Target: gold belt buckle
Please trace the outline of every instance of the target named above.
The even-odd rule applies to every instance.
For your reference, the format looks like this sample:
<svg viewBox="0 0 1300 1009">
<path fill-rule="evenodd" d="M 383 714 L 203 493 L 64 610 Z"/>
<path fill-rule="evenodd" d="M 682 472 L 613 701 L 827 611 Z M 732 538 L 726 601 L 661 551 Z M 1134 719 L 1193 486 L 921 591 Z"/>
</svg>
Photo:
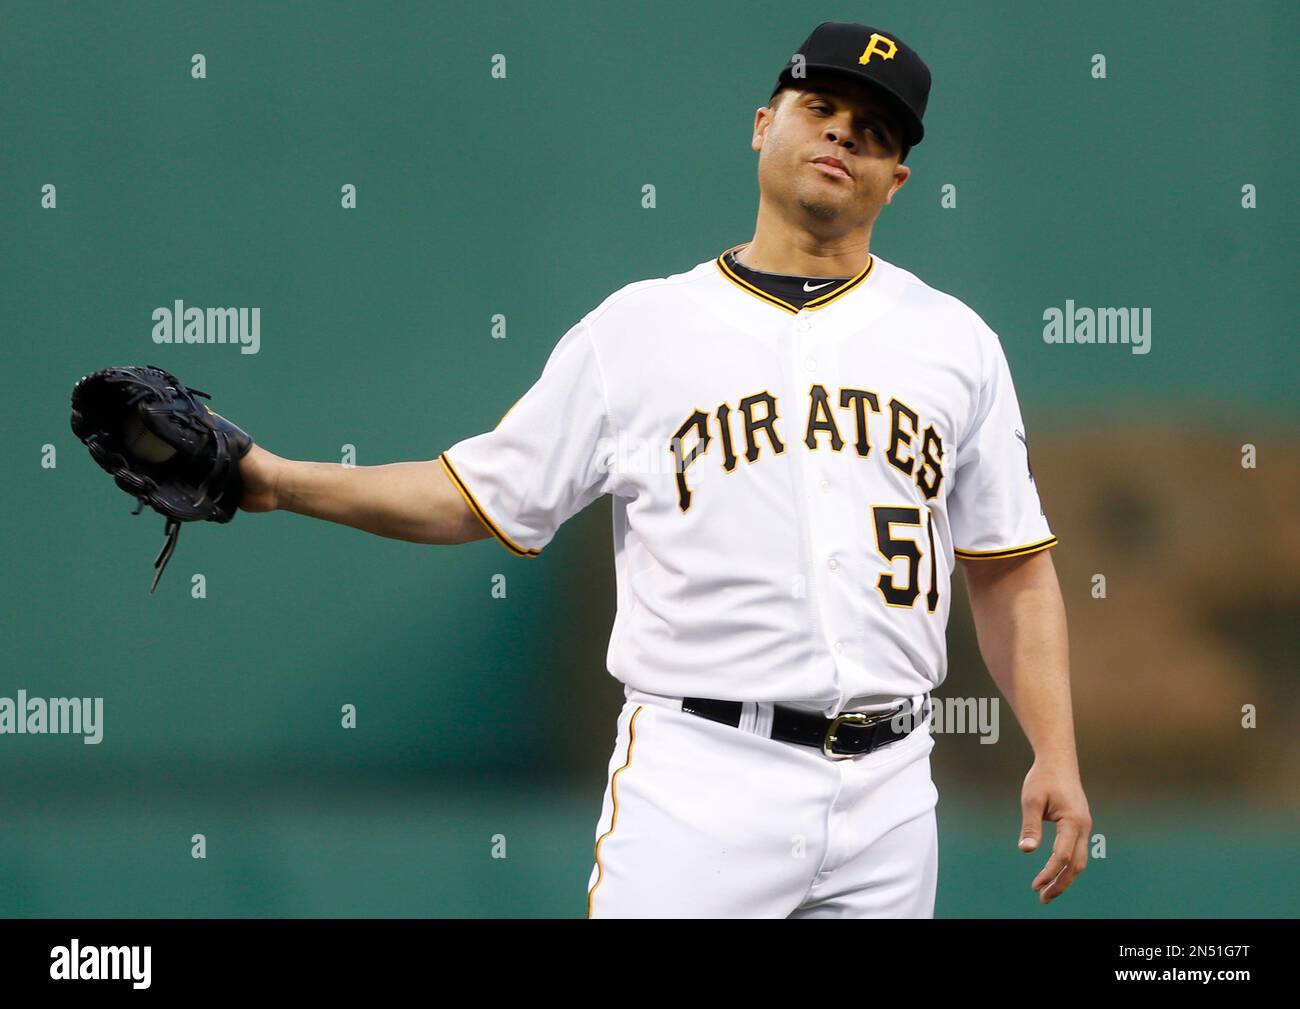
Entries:
<svg viewBox="0 0 1300 1009">
<path fill-rule="evenodd" d="M 822 752 L 831 759 L 850 759 L 861 754 L 841 753 L 834 753 L 831 748 L 838 738 L 836 734 L 841 724 L 848 722 L 857 725 L 870 725 L 889 720 L 899 712 L 899 707 L 871 715 L 864 712 L 847 712 L 835 717 L 828 728 L 822 744 Z"/>
</svg>

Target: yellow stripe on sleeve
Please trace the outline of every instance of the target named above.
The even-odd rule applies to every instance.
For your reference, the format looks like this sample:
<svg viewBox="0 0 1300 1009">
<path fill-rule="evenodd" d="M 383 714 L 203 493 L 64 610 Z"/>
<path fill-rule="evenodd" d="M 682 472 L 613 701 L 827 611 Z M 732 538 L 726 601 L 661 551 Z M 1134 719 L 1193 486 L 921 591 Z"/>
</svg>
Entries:
<svg viewBox="0 0 1300 1009">
<path fill-rule="evenodd" d="M 462 495 L 471 510 L 498 540 L 504 546 L 517 556 L 532 557 L 537 556 L 541 550 L 523 547 L 513 542 L 486 513 L 455 469 L 445 451 L 438 457 L 450 478 Z"/>
<path fill-rule="evenodd" d="M 955 555 L 958 559 L 967 560 L 983 560 L 1008 558 L 1035 553 L 1055 546 L 1058 542 L 1057 537 L 1053 536 L 1041 541 L 1027 545 L 1005 548 L 989 551 L 971 551 L 960 549 L 955 549 Z"/>
</svg>

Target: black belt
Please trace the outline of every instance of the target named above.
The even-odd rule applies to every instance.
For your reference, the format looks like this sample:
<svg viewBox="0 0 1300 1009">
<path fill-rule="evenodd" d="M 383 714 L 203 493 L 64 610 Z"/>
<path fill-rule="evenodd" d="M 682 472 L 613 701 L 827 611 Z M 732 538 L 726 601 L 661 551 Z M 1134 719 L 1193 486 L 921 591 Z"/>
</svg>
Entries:
<svg viewBox="0 0 1300 1009">
<path fill-rule="evenodd" d="M 919 717 L 915 714 L 910 700 L 895 708 L 879 712 L 848 712 L 829 718 L 779 705 L 774 705 L 771 739 L 820 748 L 826 756 L 841 759 L 865 754 L 903 738 L 930 716 L 930 695 L 926 694 Z M 684 698 L 681 708 L 684 712 L 739 728 L 744 702 L 704 698 Z M 898 728 L 893 724 L 897 716 Z"/>
</svg>

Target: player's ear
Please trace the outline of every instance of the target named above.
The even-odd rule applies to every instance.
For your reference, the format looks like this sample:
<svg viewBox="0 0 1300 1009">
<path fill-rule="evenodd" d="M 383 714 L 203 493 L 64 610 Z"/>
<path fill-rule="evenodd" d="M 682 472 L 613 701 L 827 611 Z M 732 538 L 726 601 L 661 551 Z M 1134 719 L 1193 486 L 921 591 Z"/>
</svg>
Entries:
<svg viewBox="0 0 1300 1009">
<path fill-rule="evenodd" d="M 911 172 L 910 167 L 899 163 L 894 170 L 894 176 L 895 182 L 888 195 L 886 200 L 886 204 L 891 203 L 893 197 L 903 186 L 909 177 Z"/>
<path fill-rule="evenodd" d="M 760 107 L 756 110 L 751 145 L 751 149 L 756 152 L 760 151 L 766 131 L 772 120 L 775 111 L 769 107 Z"/>
</svg>

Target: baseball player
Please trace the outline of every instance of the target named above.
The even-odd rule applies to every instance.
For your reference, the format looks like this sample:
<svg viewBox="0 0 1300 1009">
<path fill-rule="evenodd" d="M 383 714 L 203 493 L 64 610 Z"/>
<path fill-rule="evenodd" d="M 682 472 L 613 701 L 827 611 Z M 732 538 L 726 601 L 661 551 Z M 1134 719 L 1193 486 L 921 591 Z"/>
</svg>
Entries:
<svg viewBox="0 0 1300 1009">
<path fill-rule="evenodd" d="M 1031 886 L 1044 904 L 1062 894 L 1085 865 L 1091 820 L 1074 753 L 1064 610 L 1049 550 L 1056 543 L 1030 470 L 1025 427 L 1000 339 L 972 309 L 870 251 L 873 223 L 911 175 L 904 159 L 921 140 L 931 72 L 897 34 L 856 23 L 821 23 L 789 60 L 752 128 L 761 194 L 753 238 L 683 272 L 630 284 L 606 298 L 560 337 L 541 375 L 490 431 L 457 442 L 432 461 L 361 467 L 287 461 L 255 445 L 241 462 L 245 511 L 285 509 L 397 538 L 441 545 L 494 537 L 515 556 L 538 557 L 565 521 L 603 495 L 611 497 L 618 605 L 606 662 L 624 687 L 586 900 L 588 917 L 932 917 L 937 882 L 936 790 L 931 777 L 931 692 L 944 681 L 954 562 L 962 560 L 983 656 L 1032 743 L 1035 759 L 1022 788 L 1021 850 L 1037 848 L 1045 820 L 1056 822 L 1054 845 Z"/>
</svg>

